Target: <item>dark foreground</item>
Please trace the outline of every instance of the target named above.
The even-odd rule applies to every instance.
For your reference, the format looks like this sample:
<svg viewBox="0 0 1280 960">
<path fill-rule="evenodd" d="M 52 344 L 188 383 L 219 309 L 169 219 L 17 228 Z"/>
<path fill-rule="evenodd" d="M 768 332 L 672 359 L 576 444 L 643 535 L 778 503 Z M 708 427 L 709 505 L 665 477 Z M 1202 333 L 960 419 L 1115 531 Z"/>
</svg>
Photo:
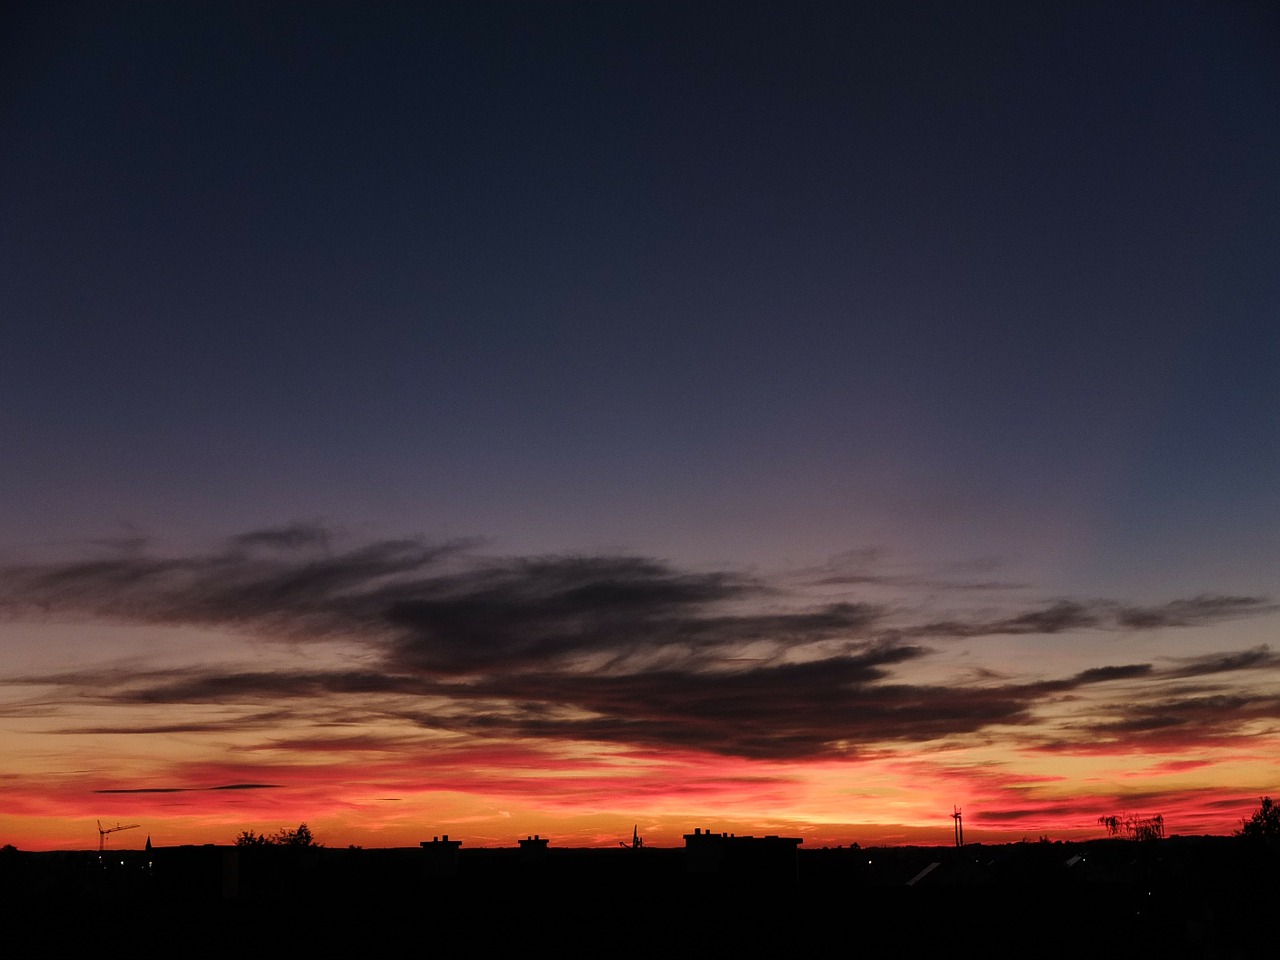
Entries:
<svg viewBox="0 0 1280 960">
<path fill-rule="evenodd" d="M 117 853 L 104 865 L 95 853 L 29 854 L 7 850 L 0 871 L 10 941 L 34 938 L 32 953 L 51 956 L 122 951 L 132 955 L 176 957 L 357 956 L 361 957 L 539 955 L 598 957 L 1090 957 L 1248 958 L 1280 956 L 1280 857 L 1274 849 L 1232 838 L 1174 838 L 1154 842 L 1102 841 L 1085 844 L 1030 843 L 995 846 L 803 850 L 786 865 L 741 863 L 709 872 L 693 872 L 681 849 L 547 850 L 533 858 L 514 850 L 464 850 L 445 868 L 425 861 L 423 850 L 238 850 L 226 847 L 184 847 Z"/>
</svg>

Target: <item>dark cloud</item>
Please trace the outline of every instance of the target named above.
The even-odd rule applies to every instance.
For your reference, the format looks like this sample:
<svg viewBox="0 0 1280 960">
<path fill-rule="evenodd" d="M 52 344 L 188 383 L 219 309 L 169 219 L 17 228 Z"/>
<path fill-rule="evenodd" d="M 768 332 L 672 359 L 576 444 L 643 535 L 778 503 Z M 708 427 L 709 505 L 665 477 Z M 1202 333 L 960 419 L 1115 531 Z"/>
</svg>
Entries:
<svg viewBox="0 0 1280 960">
<path fill-rule="evenodd" d="M 1025 701 L 990 691 L 882 684 L 887 666 L 919 657 L 919 649 L 880 647 L 861 654 L 796 664 L 779 664 L 735 671 L 693 672 L 673 670 L 616 675 L 510 674 L 467 687 L 467 697 L 516 703 L 572 705 L 572 714 L 504 713 L 463 720 L 466 728 L 493 734 L 588 739 L 648 745 L 685 746 L 744 756 L 795 757 L 853 748 L 868 741 L 930 739 L 935 736 L 972 730 L 996 720 L 1015 722 L 1025 712 Z"/>
<path fill-rule="evenodd" d="M 94 617 L 133 622 L 238 626 L 291 636 L 328 635 L 345 627 L 360 627 L 358 598 L 367 598 L 377 585 L 391 579 L 407 580 L 434 569 L 458 552 L 459 544 L 429 545 L 413 540 L 384 541 L 336 553 L 314 548 L 302 551 L 302 540 L 293 541 L 294 551 L 259 554 L 242 549 L 245 538 L 276 538 L 276 532 L 244 535 L 222 552 L 180 558 L 158 557 L 130 552 L 106 558 L 60 564 L 13 565 L 0 569 L 0 610 L 13 617 L 43 613 L 55 617 Z"/>
<path fill-rule="evenodd" d="M 1027 583 L 989 578 L 975 579 L 974 574 L 990 574 L 998 568 L 998 562 L 990 558 L 926 566 L 907 564 L 893 559 L 887 550 L 873 547 L 851 551 L 835 556 L 821 566 L 800 570 L 794 575 L 799 583 L 821 587 L 846 587 L 869 586 L 945 592 L 956 591 L 973 593 L 1026 589 Z"/>
<path fill-rule="evenodd" d="M 1183 627 L 1214 623 L 1275 610 L 1276 606 L 1261 598 L 1244 596 L 1202 595 L 1193 598 L 1174 600 L 1162 605 L 1146 607 L 1129 606 L 1121 607 L 1116 614 L 1116 621 L 1120 626 L 1137 629 L 1153 629 L 1163 627 Z"/>
<path fill-rule="evenodd" d="M 578 652 L 620 652 L 679 644 L 694 649 L 765 640 L 794 645 L 838 637 L 861 640 L 875 636 L 965 638 L 992 635 L 1052 635 L 1085 628 L 1132 629 L 1203 624 L 1275 610 L 1264 598 L 1208 595 L 1146 607 L 1103 601 L 1058 600 L 1004 613 L 915 621 L 872 604 L 848 601 L 781 611 L 761 607 L 781 593 L 772 585 L 728 571 L 685 572 L 653 559 L 623 556 L 569 556 L 495 559 L 473 557 L 469 541 L 432 545 L 416 539 L 385 540 L 338 549 L 326 528 L 303 524 L 246 533 L 231 539 L 221 551 L 184 557 L 162 557 L 131 549 L 88 561 L 0 567 L 0 610 L 9 616 L 96 617 L 134 622 L 219 625 L 271 636 L 301 639 L 345 635 L 390 646 L 397 656 L 426 669 L 455 673 L 500 664 L 506 669 Z M 749 602 L 753 607 L 745 614 L 732 610 Z"/>
<path fill-rule="evenodd" d="M 1172 673 L 1177 676 L 1184 677 L 1207 675 L 1244 670 L 1276 668 L 1280 666 L 1280 657 L 1271 651 L 1266 644 L 1248 650 L 1177 659 Z"/>
<path fill-rule="evenodd" d="M 762 594 L 765 588 L 723 573 L 683 574 L 644 559 L 599 557 L 521 560 L 487 565 L 429 583 L 419 583 L 411 593 L 394 588 L 381 592 L 377 598 L 383 625 L 393 631 L 389 656 L 403 664 L 432 672 L 455 674 L 493 669 L 516 670 L 580 654 L 616 657 L 664 647 L 689 652 L 759 638 L 764 625 L 759 617 L 729 618 L 717 612 L 724 603 Z M 822 612 L 768 617 L 780 631 L 790 630 L 808 640 L 865 625 L 869 614 L 841 605 Z"/>
<path fill-rule="evenodd" d="M 131 704 L 309 701 L 327 695 L 400 695 L 382 710 L 428 729 L 493 737 L 528 737 L 557 740 L 590 740 L 640 746 L 693 748 L 730 755 L 783 759 L 858 752 L 862 745 L 889 741 L 920 742 L 976 732 L 993 724 L 1024 725 L 1034 721 L 1034 709 L 1048 697 L 1102 682 L 1146 675 L 1146 665 L 1094 669 L 1066 679 L 1027 684 L 919 685 L 888 682 L 893 667 L 928 655 L 925 648 L 880 643 L 866 645 L 860 653 L 800 663 L 758 665 L 732 670 L 650 670 L 616 674 L 585 672 L 498 672 L 461 682 L 408 673 L 320 672 L 211 673 L 180 678 L 157 672 L 146 682 L 133 675 L 118 676 L 121 686 L 104 692 L 111 678 L 98 676 L 97 689 L 108 702 Z M 430 709 L 408 706 L 429 697 L 446 706 Z M 40 682 L 55 683 L 59 677 L 42 677 Z"/>
<path fill-rule="evenodd" d="M 118 736 L 141 735 L 164 735 L 202 733 L 225 730 L 230 725 L 234 725 L 238 730 L 252 725 L 247 724 L 239 717 L 233 721 L 194 723 L 117 726 L 62 727 L 53 732 L 65 735 L 97 735 Z"/>
<path fill-rule="evenodd" d="M 417 677 L 370 671 L 322 672 L 263 671 L 259 672 L 203 673 L 183 672 L 166 681 L 137 683 L 139 677 L 131 676 L 127 685 L 111 696 L 113 701 L 141 704 L 154 703 L 217 703 L 316 697 L 333 694 L 355 694 L 359 695 L 404 693 L 421 694 L 434 688 Z"/>
<path fill-rule="evenodd" d="M 1133 665 L 1109 666 L 1088 669 L 1076 674 L 1073 679 L 1076 684 L 1084 684 L 1149 677 L 1153 672 L 1154 667 L 1150 664 L 1131 664 Z"/>
<path fill-rule="evenodd" d="M 315 547 L 327 548 L 330 542 L 331 534 L 327 527 L 317 523 L 305 523 L 299 522 L 279 527 L 252 531 L 231 538 L 230 545 L 234 548 L 244 549 L 265 548 L 285 550 L 294 550 Z"/>
<path fill-rule="evenodd" d="M 256 790 L 280 789 L 280 785 L 273 784 L 237 783 L 208 787 L 161 787 L 98 789 L 91 791 L 96 794 L 160 794 L 198 792 Z"/>
<path fill-rule="evenodd" d="M 1241 597 L 1202 596 L 1153 606 L 1124 605 L 1105 600 L 1082 601 L 1059 600 L 1006 616 L 981 616 L 925 622 L 911 629 L 914 635 L 940 638 L 968 638 L 1003 635 L 1054 635 L 1072 631 L 1099 629 L 1105 630 L 1138 631 L 1169 627 L 1184 627 L 1210 625 L 1229 620 L 1274 612 L 1278 607 L 1264 597 Z"/>
<path fill-rule="evenodd" d="M 1255 716 L 1275 712 L 1277 702 L 1274 698 L 1264 699 L 1226 694 L 1169 700 L 1152 703 L 1129 704 L 1119 708 L 1125 719 L 1095 727 L 1095 729 L 1117 731 L 1157 729 L 1172 726 L 1201 725 L 1217 725 L 1222 718 L 1227 717 L 1234 723 L 1245 711 Z"/>
<path fill-rule="evenodd" d="M 234 791 L 247 790 L 278 789 L 282 785 L 272 784 L 240 783 L 222 785 L 206 788 L 211 791 Z"/>
<path fill-rule="evenodd" d="M 1098 605 L 1088 605 L 1074 601 L 1055 601 L 1048 604 L 1005 616 L 952 619 L 927 622 L 915 627 L 914 631 L 917 635 L 941 638 L 967 638 L 998 635 L 1052 635 L 1067 631 L 1094 628 L 1104 624 Z"/>
<path fill-rule="evenodd" d="M 1202 596 L 1152 607 L 1061 599 L 1027 607 L 947 618 L 924 618 L 856 600 L 816 603 L 791 596 L 778 585 L 729 571 L 686 571 L 650 558 L 622 556 L 477 557 L 466 543 L 434 545 L 410 538 L 344 546 L 323 527 L 301 524 L 243 534 L 208 554 L 166 558 L 135 549 L 80 562 L 16 565 L 0 569 L 0 610 L 11 616 L 105 618 L 138 623 L 214 625 L 269 639 L 349 638 L 363 651 L 359 669 L 146 671 L 129 667 L 4 680 L 75 688 L 80 696 L 116 704 L 281 704 L 325 701 L 336 711 L 353 702 L 434 729 L 486 735 L 584 739 L 640 745 L 688 747 L 736 755 L 786 758 L 855 751 L 867 743 L 932 740 L 975 732 L 994 724 L 1027 725 L 1043 702 L 1108 682 L 1165 678 L 1276 665 L 1268 648 L 1176 662 L 1170 671 L 1139 664 L 1094 667 L 1065 678 L 1020 683 L 977 671 L 968 682 L 923 685 L 900 682 L 897 669 L 936 652 L 912 640 L 1051 635 L 1080 630 L 1131 630 L 1206 623 L 1274 609 L 1261 598 Z M 1191 723 L 1187 709 L 1141 709 L 1116 707 L 1094 725 L 1116 734 Z M 98 732 L 183 732 L 205 728 L 197 724 L 97 727 Z"/>
<path fill-rule="evenodd" d="M 1096 719 L 1077 724 L 1072 729 L 1076 736 L 1069 743 L 1049 745 L 1049 749 L 1078 749 L 1082 743 L 1092 745 L 1097 751 L 1175 749 L 1186 749 L 1250 740 L 1247 728 L 1260 722 L 1272 725 L 1280 719 L 1280 696 L 1221 693 L 1199 696 L 1162 696 L 1158 689 L 1144 697 L 1125 702 L 1100 705 L 1095 708 Z"/>
<path fill-rule="evenodd" d="M 898 588 L 972 592 L 1016 590 L 1026 589 L 1028 585 L 1020 582 L 989 580 L 943 580 L 907 575 L 852 574 L 835 574 L 819 577 L 808 582 L 813 586 L 874 586 Z"/>
</svg>

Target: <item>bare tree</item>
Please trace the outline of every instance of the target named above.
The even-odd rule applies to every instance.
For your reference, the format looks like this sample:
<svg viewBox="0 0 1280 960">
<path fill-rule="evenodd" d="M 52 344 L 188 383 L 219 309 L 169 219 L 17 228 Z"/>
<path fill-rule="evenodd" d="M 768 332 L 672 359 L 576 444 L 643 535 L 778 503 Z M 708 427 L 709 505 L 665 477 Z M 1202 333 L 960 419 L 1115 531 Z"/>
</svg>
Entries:
<svg viewBox="0 0 1280 960">
<path fill-rule="evenodd" d="M 1122 833 L 1131 839 L 1138 840 L 1156 840 L 1164 837 L 1164 822 L 1161 814 L 1148 817 L 1140 817 L 1132 815 L 1126 815 L 1122 818 L 1114 815 L 1099 817 L 1097 822 L 1106 829 L 1108 836 L 1118 836 Z"/>
</svg>

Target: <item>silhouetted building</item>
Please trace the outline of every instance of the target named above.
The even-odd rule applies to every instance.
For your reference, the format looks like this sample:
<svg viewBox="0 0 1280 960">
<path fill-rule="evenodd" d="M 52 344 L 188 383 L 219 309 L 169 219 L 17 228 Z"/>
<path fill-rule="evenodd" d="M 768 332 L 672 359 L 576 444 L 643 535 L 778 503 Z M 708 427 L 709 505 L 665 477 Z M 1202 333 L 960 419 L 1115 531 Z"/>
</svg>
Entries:
<svg viewBox="0 0 1280 960">
<path fill-rule="evenodd" d="M 527 861 L 541 859 L 546 853 L 548 846 L 548 839 L 535 835 L 518 841 L 521 854 L 521 859 Z"/>
<path fill-rule="evenodd" d="M 421 841 L 420 846 L 424 852 L 423 863 L 423 876 L 430 879 L 453 877 L 457 872 L 459 857 L 459 851 L 463 841 L 451 840 L 447 834 L 442 837 L 433 837 L 433 841 Z"/>
<path fill-rule="evenodd" d="M 804 840 L 773 835 L 762 837 L 744 836 L 706 831 L 696 827 L 694 834 L 684 834 L 686 872 L 694 875 L 718 877 L 722 880 L 794 884 L 798 879 L 798 849 Z"/>
</svg>

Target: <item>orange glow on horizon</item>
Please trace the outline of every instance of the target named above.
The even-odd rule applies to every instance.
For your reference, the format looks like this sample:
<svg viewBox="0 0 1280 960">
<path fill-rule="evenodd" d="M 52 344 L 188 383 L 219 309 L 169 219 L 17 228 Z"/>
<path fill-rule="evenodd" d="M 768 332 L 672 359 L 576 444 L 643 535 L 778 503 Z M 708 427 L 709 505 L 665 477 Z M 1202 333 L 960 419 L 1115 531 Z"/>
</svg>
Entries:
<svg viewBox="0 0 1280 960">
<path fill-rule="evenodd" d="M 1078 840 L 1102 836 L 1100 815 L 1161 813 L 1170 834 L 1223 834 L 1233 832 L 1258 802 L 1253 793 L 1204 785 L 1200 761 L 1154 758 L 1125 778 L 1101 777 L 1081 779 L 1007 772 L 979 763 L 965 765 L 959 752 L 944 754 L 945 761 L 889 754 L 869 760 L 778 763 L 686 754 L 650 754 L 622 763 L 542 755 L 544 767 L 496 776 L 485 761 L 500 769 L 518 752 L 531 761 L 528 746 L 468 747 L 452 762 L 433 762 L 431 779 L 440 786 L 422 787 L 422 764 L 404 760 L 349 766 L 337 761 L 300 767 L 195 764 L 169 771 L 170 780 L 225 783 L 225 788 L 168 787 L 154 792 L 87 792 L 82 779 L 8 778 L 0 785 L 0 837 L 21 849 L 86 849 L 97 846 L 96 822 L 140 822 L 142 829 L 109 840 L 122 849 L 140 848 L 149 835 L 154 845 L 230 844 L 243 829 L 267 833 L 306 822 L 325 846 L 415 847 L 421 840 L 446 833 L 472 847 L 503 847 L 536 833 L 558 846 L 609 847 L 628 836 L 634 823 L 651 846 L 681 846 L 683 835 L 698 827 L 718 832 L 799 836 L 809 846 L 948 845 L 952 836 L 951 805 L 962 807 L 967 841 L 1001 843 L 1032 839 Z"/>
</svg>

